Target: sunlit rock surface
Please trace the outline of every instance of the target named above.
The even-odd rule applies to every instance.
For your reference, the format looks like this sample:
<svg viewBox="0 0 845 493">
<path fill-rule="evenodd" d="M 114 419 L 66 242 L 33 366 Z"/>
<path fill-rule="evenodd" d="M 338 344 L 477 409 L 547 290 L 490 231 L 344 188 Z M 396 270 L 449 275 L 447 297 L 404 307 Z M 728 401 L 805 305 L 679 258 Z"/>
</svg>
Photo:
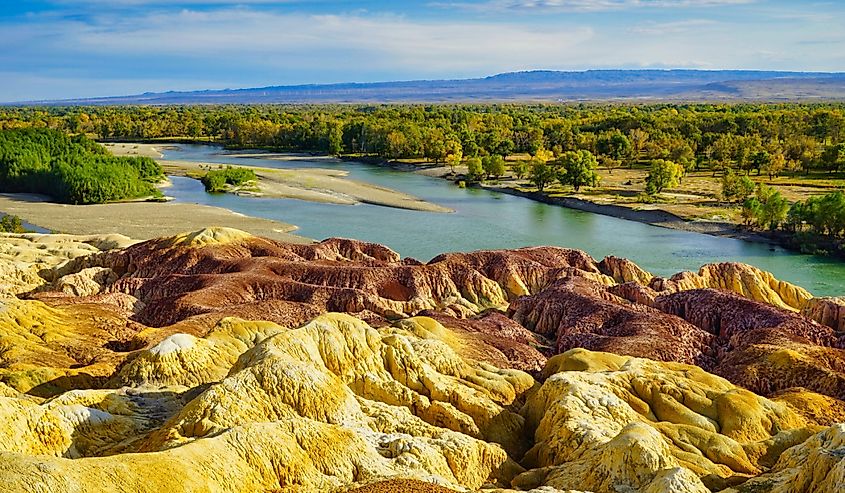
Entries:
<svg viewBox="0 0 845 493">
<path fill-rule="evenodd" d="M 119 236 L 7 235 L 0 238 L 0 430 L 0 491 L 163 491 L 278 492 L 495 491 L 576 492 L 840 491 L 845 469 L 845 360 L 840 299 L 814 299 L 805 291 L 743 264 L 717 264 L 667 279 L 654 277 L 626 259 L 610 257 L 598 262 L 580 251 L 551 247 L 444 254 L 423 265 L 376 244 L 334 238 L 314 245 L 288 245 L 221 227 L 135 244 Z"/>
<path fill-rule="evenodd" d="M 821 298 L 814 298 L 808 301 L 802 308 L 802 314 L 819 322 L 829 326 L 840 332 L 845 332 L 845 297 L 825 297 Z"/>
<path fill-rule="evenodd" d="M 122 235 L 113 234 L 84 236 L 80 235 L 40 234 L 30 233 L 22 234 L 4 233 L 0 232 L 0 297 L 29 292 L 55 280 L 60 276 L 56 269 L 74 259 L 88 256 L 94 253 L 122 248 L 131 245 L 134 241 Z M 71 284 L 70 280 L 66 280 L 65 286 Z M 82 275 L 82 277 L 93 277 L 93 275 Z"/>
<path fill-rule="evenodd" d="M 750 299 L 770 304 L 780 308 L 789 309 L 797 311 L 803 308 L 812 297 L 810 293 L 802 288 L 777 279 L 771 274 L 746 264 L 738 263 L 705 264 L 697 273 L 687 272 L 680 273 L 668 279 L 656 278 L 649 282 L 651 287 L 658 291 L 667 291 L 676 292 L 694 289 L 711 288 L 731 291 Z"/>
</svg>

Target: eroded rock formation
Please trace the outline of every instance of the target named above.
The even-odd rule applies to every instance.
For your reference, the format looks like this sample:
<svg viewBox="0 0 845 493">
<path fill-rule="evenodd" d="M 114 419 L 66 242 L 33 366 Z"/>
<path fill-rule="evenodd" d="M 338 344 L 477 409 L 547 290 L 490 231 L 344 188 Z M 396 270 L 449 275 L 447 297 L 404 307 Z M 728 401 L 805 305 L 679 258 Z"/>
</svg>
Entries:
<svg viewBox="0 0 845 493">
<path fill-rule="evenodd" d="M 217 228 L 131 245 L 131 240 L 11 235 L 0 247 L 0 280 L 6 287 L 0 306 L 0 475 L 0 491 L 291 491 L 521 491 L 662 492 L 838 491 L 845 473 L 842 423 L 845 419 L 845 344 L 839 299 L 820 299 L 749 266 L 722 263 L 661 280 L 626 260 L 610 256 L 599 263 L 580 251 L 551 247 L 445 254 L 424 265 L 378 245 L 336 238 L 312 245 L 289 245 L 231 230 Z"/>
</svg>

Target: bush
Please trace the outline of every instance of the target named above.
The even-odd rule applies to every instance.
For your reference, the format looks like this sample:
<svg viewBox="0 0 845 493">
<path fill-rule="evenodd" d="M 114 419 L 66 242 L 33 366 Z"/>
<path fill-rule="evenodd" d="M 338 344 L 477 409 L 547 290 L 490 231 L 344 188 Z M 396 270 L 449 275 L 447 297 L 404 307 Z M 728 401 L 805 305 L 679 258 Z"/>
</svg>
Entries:
<svg viewBox="0 0 845 493">
<path fill-rule="evenodd" d="M 498 178 L 505 174 L 506 168 L 504 159 L 499 155 L 495 155 L 491 156 L 485 156 L 481 162 L 483 170 L 486 176 L 493 176 L 494 178 Z"/>
<path fill-rule="evenodd" d="M 552 182 L 557 176 L 556 172 L 552 166 L 541 160 L 535 159 L 532 161 L 529 173 L 529 180 L 537 187 L 538 191 L 543 192 L 546 186 Z"/>
<path fill-rule="evenodd" d="M 514 162 L 510 164 L 511 171 L 516 178 L 520 180 L 529 174 L 530 168 L 530 164 L 526 161 L 520 160 Z"/>
<path fill-rule="evenodd" d="M 599 184 L 600 178 L 596 171 L 597 167 L 597 159 L 588 151 L 582 150 L 580 151 L 570 151 L 563 154 L 558 161 L 559 164 L 562 168 L 563 172 L 558 175 L 558 179 L 562 185 L 571 185 L 577 193 L 582 186 L 587 186 L 594 187 Z"/>
<path fill-rule="evenodd" d="M 255 173 L 249 169 L 228 166 L 221 170 L 215 170 L 207 172 L 201 180 L 207 192 L 221 192 L 226 191 L 229 186 L 240 186 L 248 182 L 257 180 Z"/>
<path fill-rule="evenodd" d="M 826 234 L 830 236 L 841 236 L 845 230 L 845 193 L 838 191 L 818 197 L 812 197 L 802 202 L 797 202 L 791 207 L 787 216 L 787 224 L 791 230 L 796 231 L 800 230 L 807 224 L 816 234 Z"/>
<path fill-rule="evenodd" d="M 468 158 L 466 162 L 468 171 L 468 177 L 472 180 L 478 181 L 483 180 L 484 176 L 484 172 L 482 162 L 482 160 L 476 157 L 472 158 Z"/>
<path fill-rule="evenodd" d="M 743 205 L 742 215 L 747 224 L 769 229 L 773 231 L 779 227 L 787 218 L 790 207 L 789 202 L 781 196 L 780 192 L 771 187 L 762 184 L 758 186 L 754 197 L 746 199 Z"/>
<path fill-rule="evenodd" d="M 23 226 L 22 221 L 19 216 L 11 215 L 4 215 L 0 220 L 0 232 L 19 233 L 27 232 Z"/>
</svg>

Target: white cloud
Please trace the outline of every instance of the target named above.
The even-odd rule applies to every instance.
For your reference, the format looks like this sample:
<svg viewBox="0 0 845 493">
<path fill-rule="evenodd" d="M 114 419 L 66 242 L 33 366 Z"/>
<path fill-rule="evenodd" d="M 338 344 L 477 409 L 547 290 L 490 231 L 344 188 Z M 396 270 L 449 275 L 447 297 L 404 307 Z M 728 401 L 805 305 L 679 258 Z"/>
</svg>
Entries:
<svg viewBox="0 0 845 493">
<path fill-rule="evenodd" d="M 773 29 L 770 24 L 722 17 L 664 21 L 616 17 L 613 22 L 578 23 L 575 17 L 556 17 L 549 22 L 506 17 L 482 18 L 458 15 L 448 21 L 363 12 L 340 15 L 314 15 L 263 10 L 258 7 L 221 8 L 210 10 L 149 9 L 129 15 L 104 9 L 88 16 L 63 17 L 52 13 L 30 15 L 25 21 L 0 22 L 0 68 L 17 76 L 0 77 L 0 100 L 50 98 L 135 93 L 149 90 L 242 87 L 283 84 L 477 77 L 508 71 L 537 69 L 574 70 L 593 68 L 733 68 L 841 71 L 845 66 L 841 50 L 809 49 L 799 43 L 808 41 L 809 32 L 799 29 Z M 812 41 L 839 35 L 837 29 L 812 30 Z M 761 54 L 764 49 L 778 56 Z"/>
<path fill-rule="evenodd" d="M 682 8 L 711 7 L 750 4 L 758 0 L 487 0 L 480 2 L 431 2 L 431 6 L 458 8 L 481 11 L 543 11 L 596 12 L 645 8 Z"/>
<path fill-rule="evenodd" d="M 13 39 L 20 45 L 41 42 L 44 50 L 73 51 L 86 55 L 158 56 L 194 57 L 213 60 L 225 58 L 270 66 L 295 68 L 366 65 L 368 69 L 410 70 L 418 74 L 456 71 L 464 73 L 495 67 L 505 69 L 544 66 L 547 61 L 566 57 L 577 46 L 593 37 L 590 27 L 579 26 L 550 30 L 501 23 L 449 22 L 421 22 L 390 15 L 360 16 L 277 14 L 246 9 L 232 9 L 206 12 L 187 10 L 175 13 L 158 13 L 137 17 L 102 16 L 94 22 L 49 21 L 41 25 L 11 26 L 0 31 L 0 44 L 10 44 Z"/>
<path fill-rule="evenodd" d="M 629 32 L 648 35 L 661 35 L 687 33 L 691 31 L 700 30 L 706 28 L 712 28 L 720 24 L 715 21 L 707 19 L 691 19 L 678 21 L 657 23 L 658 22 L 648 22 L 637 25 L 629 29 Z"/>
<path fill-rule="evenodd" d="M 298 0 L 189 0 L 180 0 L 176 1 L 172 0 L 52 0 L 52 2 L 58 5 L 71 6 L 93 6 L 114 7 L 135 6 L 139 7 L 165 5 L 163 6 L 183 5 L 229 5 L 272 4 L 293 3 Z"/>
</svg>

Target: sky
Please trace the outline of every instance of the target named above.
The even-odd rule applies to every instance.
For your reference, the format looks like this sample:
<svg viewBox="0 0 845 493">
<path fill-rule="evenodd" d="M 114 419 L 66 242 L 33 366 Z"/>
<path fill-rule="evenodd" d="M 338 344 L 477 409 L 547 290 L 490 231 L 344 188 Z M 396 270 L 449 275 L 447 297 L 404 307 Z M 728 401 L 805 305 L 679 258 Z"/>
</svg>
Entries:
<svg viewBox="0 0 845 493">
<path fill-rule="evenodd" d="M 488 0 L 358 1 L 322 0 L 300 1 L 240 0 L 0 0 L 0 102 L 121 95 L 174 90 L 217 89 L 315 83 L 467 78 L 512 71 L 542 69 L 559 70 L 658 68 L 742 69 L 845 72 L 845 1 L 755 0 Z"/>
</svg>

